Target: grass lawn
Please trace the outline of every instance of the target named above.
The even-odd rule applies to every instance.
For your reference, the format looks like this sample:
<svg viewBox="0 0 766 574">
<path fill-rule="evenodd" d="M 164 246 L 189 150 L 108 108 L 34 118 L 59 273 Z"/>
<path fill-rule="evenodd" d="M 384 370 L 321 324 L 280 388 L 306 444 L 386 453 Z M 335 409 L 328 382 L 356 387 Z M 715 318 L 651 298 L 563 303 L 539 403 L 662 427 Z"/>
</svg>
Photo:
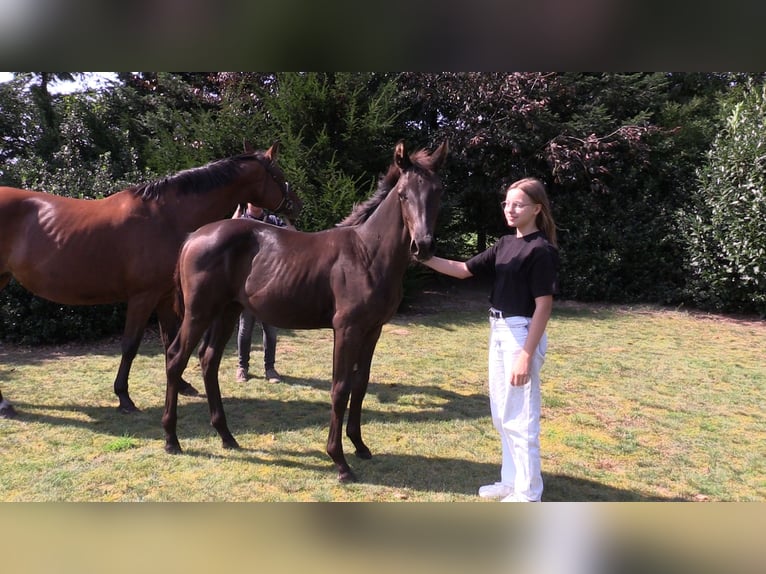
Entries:
<svg viewBox="0 0 766 574">
<path fill-rule="evenodd" d="M 491 424 L 486 390 L 486 293 L 467 283 L 421 293 L 385 327 L 374 358 L 370 388 L 363 409 L 363 434 L 374 455 L 371 461 L 356 460 L 350 440 L 343 443 L 359 482 L 342 486 L 324 449 L 328 431 L 332 331 L 280 331 L 276 363 L 286 382 L 272 385 L 259 376 L 244 384 L 235 382 L 236 354 L 232 338 L 221 369 L 221 385 L 229 425 L 243 449 L 226 451 L 209 425 L 205 398 L 180 397 L 178 433 L 185 454 L 170 457 L 163 450 L 164 361 L 156 333 L 148 333 L 130 375 L 131 395 L 142 412 L 132 415 L 117 414 L 112 384 L 119 360 L 118 339 L 80 345 L 30 348 L 0 344 L 0 386 L 20 414 L 15 420 L 0 420 L 0 501 L 476 501 L 476 487 L 499 478 L 499 441 Z M 765 457 L 766 322 L 657 308 L 557 303 L 549 326 L 549 352 L 543 371 L 542 461 L 545 485 L 543 501 L 766 501 Z M 195 364 L 186 373 L 191 383 L 204 389 Z M 261 346 L 255 344 L 251 364 L 260 366 Z"/>
</svg>

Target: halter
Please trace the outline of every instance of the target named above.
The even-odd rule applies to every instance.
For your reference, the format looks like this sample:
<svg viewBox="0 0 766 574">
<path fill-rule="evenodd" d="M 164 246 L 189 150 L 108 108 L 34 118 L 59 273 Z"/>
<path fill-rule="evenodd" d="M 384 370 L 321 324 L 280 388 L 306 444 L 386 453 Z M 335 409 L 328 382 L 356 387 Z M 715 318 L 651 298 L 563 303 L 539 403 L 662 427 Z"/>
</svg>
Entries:
<svg viewBox="0 0 766 574">
<path fill-rule="evenodd" d="M 273 211 L 277 213 L 292 212 L 294 204 L 293 200 L 289 196 L 289 183 L 285 182 L 282 188 L 283 196 L 281 201 L 277 207 Z"/>
<path fill-rule="evenodd" d="M 273 212 L 278 213 L 290 212 L 293 210 L 294 204 L 293 200 L 289 196 L 289 183 L 285 182 L 282 185 L 280 182 L 280 188 L 282 192 L 282 199 L 276 208 L 272 209 Z M 267 172 L 275 181 L 279 183 L 279 180 L 276 176 L 274 169 L 274 164 L 272 161 L 268 161 L 259 155 L 255 156 Z"/>
</svg>

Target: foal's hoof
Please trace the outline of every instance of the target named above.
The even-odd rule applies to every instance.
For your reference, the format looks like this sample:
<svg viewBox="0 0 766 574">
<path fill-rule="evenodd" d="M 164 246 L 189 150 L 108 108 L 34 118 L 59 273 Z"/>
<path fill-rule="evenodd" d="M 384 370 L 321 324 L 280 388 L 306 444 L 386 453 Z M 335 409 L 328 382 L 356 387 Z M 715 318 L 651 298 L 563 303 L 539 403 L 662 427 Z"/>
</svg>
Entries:
<svg viewBox="0 0 766 574">
<path fill-rule="evenodd" d="M 372 458 L 372 454 L 369 448 L 365 447 L 362 449 L 358 449 L 355 451 L 355 455 L 359 458 L 364 460 L 368 460 Z"/>
<path fill-rule="evenodd" d="M 179 443 L 177 442 L 167 442 L 164 448 L 166 453 L 174 455 L 183 453 Z"/>
<path fill-rule="evenodd" d="M 344 483 L 349 483 L 357 481 L 357 477 L 351 469 L 347 469 L 349 470 L 339 471 L 338 478 L 339 482 Z"/>
<path fill-rule="evenodd" d="M 12 419 L 16 417 L 17 413 L 12 405 L 7 404 L 0 409 L 0 418 L 5 419 Z"/>
<path fill-rule="evenodd" d="M 120 404 L 117 409 L 118 413 L 127 414 L 135 413 L 141 411 L 133 403 Z"/>
<path fill-rule="evenodd" d="M 231 439 L 223 440 L 222 443 L 224 449 L 229 449 L 236 450 L 241 448 L 237 441 L 232 437 Z"/>
<path fill-rule="evenodd" d="M 179 388 L 179 394 L 186 396 L 190 396 L 192 397 L 199 396 L 199 393 L 192 385 L 185 381 L 181 381 L 183 382 Z"/>
</svg>

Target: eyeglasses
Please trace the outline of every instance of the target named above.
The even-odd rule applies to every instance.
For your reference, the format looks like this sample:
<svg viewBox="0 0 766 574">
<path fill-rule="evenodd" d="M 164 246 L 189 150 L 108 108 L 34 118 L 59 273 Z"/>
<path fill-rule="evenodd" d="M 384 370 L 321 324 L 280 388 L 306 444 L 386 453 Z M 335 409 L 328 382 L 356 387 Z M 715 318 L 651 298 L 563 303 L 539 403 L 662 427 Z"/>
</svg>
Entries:
<svg viewBox="0 0 766 574">
<path fill-rule="evenodd" d="M 510 203 L 506 201 L 502 201 L 500 204 L 503 209 L 509 209 L 512 211 L 521 209 L 530 206 L 534 205 L 536 204 L 524 203 L 514 202 Z"/>
</svg>

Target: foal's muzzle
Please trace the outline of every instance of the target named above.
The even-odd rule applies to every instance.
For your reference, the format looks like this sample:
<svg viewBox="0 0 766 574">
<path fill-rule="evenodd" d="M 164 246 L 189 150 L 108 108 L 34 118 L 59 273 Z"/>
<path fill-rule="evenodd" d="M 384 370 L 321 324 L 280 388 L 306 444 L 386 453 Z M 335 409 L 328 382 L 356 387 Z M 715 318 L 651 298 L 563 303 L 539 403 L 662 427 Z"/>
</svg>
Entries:
<svg viewBox="0 0 766 574">
<path fill-rule="evenodd" d="M 431 258 L 435 251 L 435 241 L 431 235 L 428 235 L 419 240 L 412 240 L 410 244 L 410 252 L 418 261 L 424 261 Z"/>
</svg>

